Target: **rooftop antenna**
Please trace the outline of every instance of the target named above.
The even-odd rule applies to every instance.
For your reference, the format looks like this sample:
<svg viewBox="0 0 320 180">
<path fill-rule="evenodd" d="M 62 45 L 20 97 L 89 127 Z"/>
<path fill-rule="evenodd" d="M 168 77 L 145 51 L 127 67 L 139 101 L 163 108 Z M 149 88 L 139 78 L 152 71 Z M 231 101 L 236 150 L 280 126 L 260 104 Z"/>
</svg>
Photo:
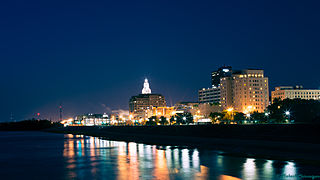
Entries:
<svg viewBox="0 0 320 180">
<path fill-rule="evenodd" d="M 59 121 L 62 121 L 62 103 L 60 103 L 59 108 Z"/>
<path fill-rule="evenodd" d="M 10 118 L 10 122 L 15 122 L 13 113 L 11 111 Z"/>
<path fill-rule="evenodd" d="M 40 120 L 40 113 L 36 113 L 36 119 L 39 120 Z"/>
</svg>

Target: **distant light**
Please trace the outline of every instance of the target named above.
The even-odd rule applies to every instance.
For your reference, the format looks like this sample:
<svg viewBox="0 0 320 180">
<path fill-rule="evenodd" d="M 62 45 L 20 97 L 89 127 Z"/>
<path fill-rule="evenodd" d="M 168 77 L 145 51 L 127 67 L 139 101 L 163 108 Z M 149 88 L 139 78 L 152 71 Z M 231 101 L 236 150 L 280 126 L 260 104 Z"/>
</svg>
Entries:
<svg viewBox="0 0 320 180">
<path fill-rule="evenodd" d="M 248 117 L 249 119 L 251 115 L 249 113 L 245 115 Z"/>
<path fill-rule="evenodd" d="M 229 72 L 229 69 L 223 69 L 224 72 Z"/>
<path fill-rule="evenodd" d="M 232 112 L 233 110 L 232 106 L 231 108 L 228 108 L 227 110 L 228 112 Z"/>
<path fill-rule="evenodd" d="M 288 115 L 286 116 L 290 115 L 290 112 L 289 111 L 285 111 L 285 115 Z"/>
<path fill-rule="evenodd" d="M 186 117 L 183 117 L 183 120 L 186 120 Z"/>
</svg>

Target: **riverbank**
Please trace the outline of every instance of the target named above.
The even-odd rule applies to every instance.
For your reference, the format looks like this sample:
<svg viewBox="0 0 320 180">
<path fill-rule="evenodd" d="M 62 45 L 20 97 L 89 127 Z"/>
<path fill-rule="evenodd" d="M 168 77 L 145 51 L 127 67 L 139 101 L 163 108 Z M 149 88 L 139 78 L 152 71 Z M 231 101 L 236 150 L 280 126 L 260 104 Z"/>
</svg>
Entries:
<svg viewBox="0 0 320 180">
<path fill-rule="evenodd" d="M 250 157 L 258 157 L 272 159 L 293 160 L 320 163 L 320 157 L 319 153 L 320 149 L 320 134 L 318 125 L 282 125 L 277 124 L 273 125 L 235 125 L 183 126 L 120 126 L 98 127 L 79 127 L 53 128 L 47 131 L 61 133 L 79 134 L 100 137 L 110 140 L 133 142 L 160 145 L 183 146 L 214 149 L 232 155 L 236 155 Z"/>
<path fill-rule="evenodd" d="M 56 122 L 54 123 L 50 121 L 46 120 L 39 120 L 33 119 L 31 120 L 27 120 L 15 122 L 6 122 L 0 123 L 0 131 L 38 131 L 50 128 L 57 127 L 62 127 L 62 125 L 61 124 Z"/>
</svg>

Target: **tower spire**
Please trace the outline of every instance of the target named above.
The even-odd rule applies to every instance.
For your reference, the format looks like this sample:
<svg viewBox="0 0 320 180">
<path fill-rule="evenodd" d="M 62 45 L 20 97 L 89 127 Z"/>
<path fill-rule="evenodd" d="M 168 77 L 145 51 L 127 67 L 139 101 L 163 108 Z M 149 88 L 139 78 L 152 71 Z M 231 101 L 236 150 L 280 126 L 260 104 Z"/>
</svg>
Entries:
<svg viewBox="0 0 320 180">
<path fill-rule="evenodd" d="M 144 85 L 142 90 L 142 94 L 151 94 L 151 90 L 149 86 L 148 80 L 149 79 L 145 78 Z"/>
</svg>

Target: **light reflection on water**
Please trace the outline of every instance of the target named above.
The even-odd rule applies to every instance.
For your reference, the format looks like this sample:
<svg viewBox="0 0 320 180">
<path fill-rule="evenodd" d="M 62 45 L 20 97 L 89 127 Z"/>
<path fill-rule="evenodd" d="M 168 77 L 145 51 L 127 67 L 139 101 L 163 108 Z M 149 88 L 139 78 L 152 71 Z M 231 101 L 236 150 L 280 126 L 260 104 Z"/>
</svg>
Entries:
<svg viewBox="0 0 320 180">
<path fill-rule="evenodd" d="M 100 138 L 69 134 L 65 136 L 63 155 L 66 161 L 67 174 L 66 178 L 79 179 L 90 179 L 94 178 L 117 179 L 121 180 L 126 179 L 219 179 L 223 180 L 244 179 L 297 179 L 298 169 L 294 162 L 283 162 L 279 166 L 275 161 L 250 158 L 236 157 L 219 155 L 219 153 L 209 150 L 204 150 L 166 146 L 147 145 L 131 142 L 125 142 L 104 140 Z"/>
<path fill-rule="evenodd" d="M 77 136 L 42 132 L 0 132 L 0 179 L 31 179 L 36 180 L 51 179 L 55 180 L 60 179 L 169 179 L 214 179 L 223 180 L 246 179 L 286 179 L 290 180 L 301 179 L 299 176 L 308 176 L 311 180 L 311 175 L 319 177 L 319 164 L 315 162 L 309 163 L 294 162 L 288 161 L 259 159 L 224 155 L 220 152 L 206 149 L 199 149 L 171 146 L 157 146 L 138 143 L 102 140 L 98 138 L 81 136 Z"/>
</svg>

